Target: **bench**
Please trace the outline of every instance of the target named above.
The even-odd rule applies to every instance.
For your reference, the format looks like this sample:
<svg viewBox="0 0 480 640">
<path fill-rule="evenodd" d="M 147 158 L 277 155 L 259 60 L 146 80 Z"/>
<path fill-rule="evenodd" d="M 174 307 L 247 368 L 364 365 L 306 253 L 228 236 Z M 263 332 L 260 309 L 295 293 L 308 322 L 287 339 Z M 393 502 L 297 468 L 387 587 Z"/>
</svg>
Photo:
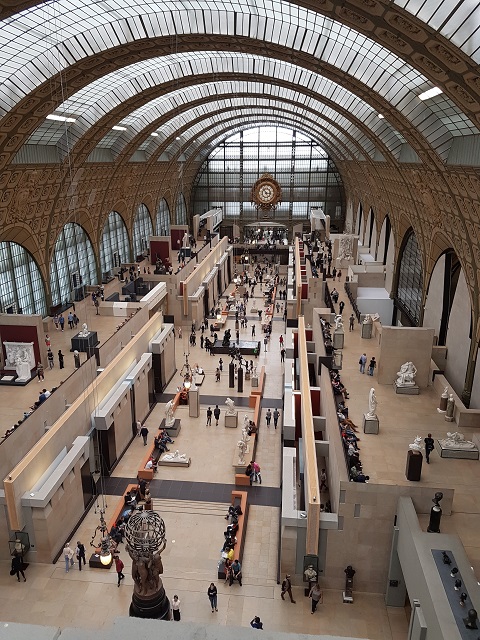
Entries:
<svg viewBox="0 0 480 640">
<path fill-rule="evenodd" d="M 156 449 L 154 445 L 151 447 L 147 447 L 148 451 L 147 452 L 142 460 L 141 465 L 138 471 L 137 475 L 138 479 L 144 479 L 148 481 L 153 480 L 154 476 L 154 470 L 145 468 L 146 465 L 151 456 L 153 457 L 155 461 L 158 461 L 160 454 L 160 450 Z"/>
<path fill-rule="evenodd" d="M 236 539 L 237 541 L 234 550 L 234 559 L 238 559 L 242 563 L 246 532 L 246 528 L 248 517 L 248 494 L 244 491 L 233 490 L 231 496 L 231 502 L 232 506 L 240 505 L 243 514 L 238 517 L 238 529 L 236 535 Z M 218 579 L 226 579 L 224 559 L 222 558 L 218 565 Z"/>
<path fill-rule="evenodd" d="M 235 474 L 235 486 L 250 486 L 250 477 L 244 474 Z"/>
</svg>

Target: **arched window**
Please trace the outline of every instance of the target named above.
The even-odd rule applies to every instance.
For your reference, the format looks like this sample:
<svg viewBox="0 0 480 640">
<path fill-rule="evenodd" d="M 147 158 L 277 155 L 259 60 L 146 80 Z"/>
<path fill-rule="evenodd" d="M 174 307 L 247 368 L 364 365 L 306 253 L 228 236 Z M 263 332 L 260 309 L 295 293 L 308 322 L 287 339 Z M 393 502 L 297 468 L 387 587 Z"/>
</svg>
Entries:
<svg viewBox="0 0 480 640">
<path fill-rule="evenodd" d="M 182 193 L 180 193 L 177 198 L 176 213 L 176 220 L 179 225 L 183 224 L 187 224 L 187 214 L 185 201 L 184 197 Z"/>
<path fill-rule="evenodd" d="M 170 214 L 169 210 L 168 205 L 165 199 L 161 199 L 157 212 L 156 219 L 156 236 L 166 236 L 170 234 Z"/>
<path fill-rule="evenodd" d="M 0 242 L 0 312 L 7 313 L 40 314 L 43 316 L 47 315 L 47 311 L 44 285 L 41 274 L 35 261 L 29 252 L 20 245 L 12 242 Z"/>
<path fill-rule="evenodd" d="M 148 247 L 148 237 L 153 234 L 153 228 L 149 212 L 147 208 L 144 204 L 140 204 L 138 208 L 133 227 L 133 243 L 134 259 L 138 255 L 142 254 Z"/>
<path fill-rule="evenodd" d="M 73 223 L 67 223 L 63 228 L 56 241 L 50 267 L 50 285 L 53 305 L 72 300 L 72 291 L 82 285 L 88 285 L 97 284 L 97 276 L 94 252 L 92 245 L 85 231 L 80 225 Z"/>
<path fill-rule="evenodd" d="M 413 326 L 418 326 L 421 315 L 422 300 L 423 271 L 421 258 L 416 238 L 414 232 L 410 231 L 404 243 L 404 247 L 400 257 L 397 293 L 397 302 L 402 310 L 404 311 L 412 322 Z"/>
<path fill-rule="evenodd" d="M 128 234 L 125 224 L 121 216 L 116 211 L 111 211 L 107 219 L 103 231 L 100 246 L 100 261 L 102 273 L 110 272 L 113 268 L 130 261 L 130 248 Z"/>
</svg>

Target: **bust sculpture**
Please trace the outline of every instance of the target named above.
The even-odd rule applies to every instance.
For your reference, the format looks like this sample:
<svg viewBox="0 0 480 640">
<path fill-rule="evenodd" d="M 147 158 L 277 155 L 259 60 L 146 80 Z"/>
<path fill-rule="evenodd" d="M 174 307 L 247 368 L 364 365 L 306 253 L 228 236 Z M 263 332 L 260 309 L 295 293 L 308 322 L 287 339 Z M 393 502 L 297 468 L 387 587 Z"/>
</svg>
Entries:
<svg viewBox="0 0 480 640">
<path fill-rule="evenodd" d="M 467 450 L 471 449 L 475 449 L 475 444 L 471 441 L 466 441 L 463 434 L 458 432 L 447 432 L 447 436 L 445 439 L 439 440 L 440 445 L 441 443 L 442 448 L 461 449 Z"/>
<path fill-rule="evenodd" d="M 304 579 L 309 582 L 316 582 L 317 578 L 317 573 L 314 568 L 313 565 L 308 565 L 304 572 Z"/>
<path fill-rule="evenodd" d="M 226 416 L 227 415 L 236 415 L 235 404 L 235 403 L 232 399 L 228 397 L 225 402 L 227 406 Z"/>
<path fill-rule="evenodd" d="M 409 444 L 409 449 L 413 451 L 421 451 L 423 447 L 422 444 L 422 439 L 418 434 L 415 438 L 413 443 Z"/>
<path fill-rule="evenodd" d="M 363 321 L 363 324 L 367 325 L 369 324 L 373 324 L 372 318 L 370 314 L 366 314 Z"/>
<path fill-rule="evenodd" d="M 343 330 L 343 323 L 342 316 L 340 315 L 336 315 L 335 318 L 335 331 L 339 331 Z"/>
<path fill-rule="evenodd" d="M 172 426 L 174 423 L 174 405 L 173 400 L 171 400 L 165 404 L 165 422 L 166 426 Z"/>
<path fill-rule="evenodd" d="M 180 454 L 178 449 L 173 453 L 168 453 L 164 455 L 161 459 L 161 461 L 176 462 L 187 462 L 188 460 L 186 454 Z"/>
<path fill-rule="evenodd" d="M 369 394 L 369 410 L 367 414 L 366 413 L 366 418 L 369 419 L 376 418 L 376 412 L 377 404 L 378 404 L 374 388 L 371 388 Z"/>
<path fill-rule="evenodd" d="M 396 384 L 398 387 L 415 386 L 415 377 L 417 370 L 414 364 L 410 361 L 401 365 L 400 369 L 397 373 L 397 377 Z"/>
<path fill-rule="evenodd" d="M 455 401 L 452 393 L 450 395 L 447 402 L 445 415 L 444 417 L 445 421 L 451 422 L 455 421 L 454 420 Z"/>
<path fill-rule="evenodd" d="M 87 323 L 83 323 L 82 327 L 82 331 L 79 333 L 79 337 L 86 337 L 88 336 L 90 332 L 88 328 Z"/>
<path fill-rule="evenodd" d="M 239 450 L 239 458 L 238 462 L 241 464 L 245 464 L 245 455 L 247 448 L 247 444 L 243 439 L 239 441 L 238 440 L 237 446 Z"/>
</svg>

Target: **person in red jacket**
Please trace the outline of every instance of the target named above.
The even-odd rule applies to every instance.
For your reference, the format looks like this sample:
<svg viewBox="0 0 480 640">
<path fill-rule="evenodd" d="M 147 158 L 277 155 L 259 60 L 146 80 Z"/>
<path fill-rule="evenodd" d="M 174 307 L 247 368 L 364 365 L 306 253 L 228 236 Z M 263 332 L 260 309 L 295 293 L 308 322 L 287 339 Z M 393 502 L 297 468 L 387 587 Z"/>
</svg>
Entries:
<svg viewBox="0 0 480 640">
<path fill-rule="evenodd" d="M 125 577 L 123 573 L 124 564 L 122 560 L 121 560 L 119 556 L 115 556 L 114 558 L 118 579 L 118 583 L 117 585 L 119 588 L 121 580 L 123 580 Z"/>
</svg>

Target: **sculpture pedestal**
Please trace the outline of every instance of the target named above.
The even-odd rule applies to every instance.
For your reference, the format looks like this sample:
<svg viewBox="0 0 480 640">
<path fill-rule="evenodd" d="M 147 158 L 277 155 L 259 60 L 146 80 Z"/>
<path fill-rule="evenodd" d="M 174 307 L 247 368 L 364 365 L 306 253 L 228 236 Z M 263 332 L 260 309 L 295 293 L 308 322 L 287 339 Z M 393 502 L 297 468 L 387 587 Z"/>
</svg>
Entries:
<svg viewBox="0 0 480 640">
<path fill-rule="evenodd" d="M 416 385 L 399 386 L 395 381 L 393 384 L 396 394 L 411 395 L 419 395 L 420 391 L 420 388 Z"/>
<path fill-rule="evenodd" d="M 468 449 L 464 449 L 460 448 L 456 449 L 452 447 L 444 447 L 439 439 L 437 440 L 436 447 L 438 452 L 442 458 L 468 459 L 477 460 L 479 459 L 479 451 L 477 447 Z"/>
<path fill-rule="evenodd" d="M 180 422 L 181 423 L 180 419 L 175 419 L 173 425 L 169 426 L 166 425 L 166 421 L 164 417 L 160 424 L 159 429 L 166 429 L 166 430 L 168 434 L 171 438 L 177 437 L 180 431 L 181 426 Z"/>
<path fill-rule="evenodd" d="M 364 433 L 373 434 L 379 434 L 379 421 L 377 416 L 371 417 L 367 416 L 367 414 L 364 414 L 363 421 L 363 429 Z"/>
<path fill-rule="evenodd" d="M 251 377 L 251 387 L 258 387 L 258 377 Z"/>
<path fill-rule="evenodd" d="M 421 477 L 421 473 L 423 460 L 423 456 L 421 452 L 417 451 L 409 450 L 407 453 L 406 471 L 405 473 L 407 480 L 412 481 L 420 481 Z"/>
<path fill-rule="evenodd" d="M 343 349 L 344 343 L 344 334 L 343 330 L 339 330 L 341 331 L 335 331 L 333 334 L 333 348 L 336 349 Z"/>
<path fill-rule="evenodd" d="M 447 409 L 448 397 L 445 397 L 441 396 L 440 399 L 440 405 L 437 410 L 437 411 L 442 412 L 446 412 Z"/>
<path fill-rule="evenodd" d="M 31 378 L 31 371 L 30 366 L 28 362 L 21 362 L 17 367 L 16 372 L 17 370 L 17 375 L 16 382 L 25 382 L 30 380 Z"/>
<path fill-rule="evenodd" d="M 361 328 L 361 338 L 364 339 L 371 339 L 372 335 L 372 331 L 373 325 L 372 323 L 368 323 L 366 324 L 362 323 Z"/>
<path fill-rule="evenodd" d="M 225 413 L 225 425 L 223 425 L 227 428 L 237 428 L 238 424 L 238 412 L 233 413 L 235 414 L 229 414 Z"/>
<path fill-rule="evenodd" d="M 170 604 L 164 588 L 162 584 L 158 592 L 152 596 L 140 596 L 135 593 L 133 594 L 129 612 L 129 617 L 134 617 L 165 620 L 170 620 Z"/>
<path fill-rule="evenodd" d="M 85 352 L 89 354 L 93 354 L 93 350 L 99 343 L 97 332 L 91 330 L 86 337 L 81 337 L 80 334 L 75 335 L 71 340 L 71 351 Z"/>
<path fill-rule="evenodd" d="M 198 389 L 194 389 L 190 388 L 189 393 L 189 417 L 193 417 L 198 418 L 200 414 L 199 392 Z"/>
</svg>

